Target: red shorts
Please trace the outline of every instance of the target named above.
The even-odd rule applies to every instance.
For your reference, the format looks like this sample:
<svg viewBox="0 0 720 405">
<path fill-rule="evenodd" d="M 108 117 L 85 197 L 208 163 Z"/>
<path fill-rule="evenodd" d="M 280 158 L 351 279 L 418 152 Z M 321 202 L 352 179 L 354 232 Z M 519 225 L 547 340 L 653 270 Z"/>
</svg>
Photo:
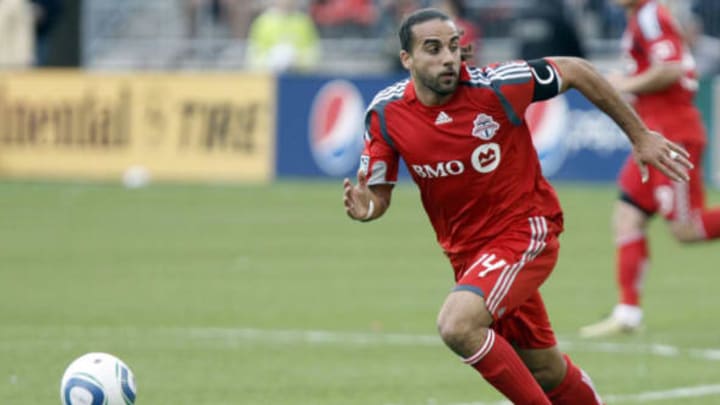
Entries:
<svg viewBox="0 0 720 405">
<path fill-rule="evenodd" d="M 519 348 L 528 349 L 548 348 L 556 345 L 556 340 L 540 293 L 539 288 L 551 273 L 558 258 L 559 246 L 558 236 L 561 230 L 561 226 L 542 217 L 533 217 L 524 225 L 509 230 L 471 255 L 457 256 L 449 256 L 455 272 L 456 290 L 469 290 L 481 295 L 494 320 L 492 327 L 495 331 Z"/>
<path fill-rule="evenodd" d="M 624 199 L 636 206 L 650 216 L 659 212 L 666 220 L 673 221 L 677 220 L 685 222 L 689 221 L 704 209 L 705 201 L 704 183 L 702 173 L 702 155 L 704 151 L 704 144 L 700 143 L 682 145 L 690 154 L 690 160 L 695 168 L 689 172 L 690 180 L 686 183 L 673 182 L 654 167 L 648 166 L 650 176 L 646 183 L 642 183 L 640 171 L 631 154 L 626 160 L 621 170 L 618 181 Z"/>
</svg>

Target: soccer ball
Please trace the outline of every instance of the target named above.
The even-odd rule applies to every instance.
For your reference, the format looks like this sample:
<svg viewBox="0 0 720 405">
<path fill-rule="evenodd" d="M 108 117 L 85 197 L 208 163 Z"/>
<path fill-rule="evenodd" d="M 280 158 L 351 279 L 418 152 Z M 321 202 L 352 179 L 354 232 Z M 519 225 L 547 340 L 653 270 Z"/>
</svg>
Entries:
<svg viewBox="0 0 720 405">
<path fill-rule="evenodd" d="M 67 367 L 61 381 L 60 393 L 62 405 L 134 405 L 136 397 L 136 389 L 134 375 L 127 365 L 115 356 L 105 353 L 88 353 L 76 359 Z"/>
</svg>

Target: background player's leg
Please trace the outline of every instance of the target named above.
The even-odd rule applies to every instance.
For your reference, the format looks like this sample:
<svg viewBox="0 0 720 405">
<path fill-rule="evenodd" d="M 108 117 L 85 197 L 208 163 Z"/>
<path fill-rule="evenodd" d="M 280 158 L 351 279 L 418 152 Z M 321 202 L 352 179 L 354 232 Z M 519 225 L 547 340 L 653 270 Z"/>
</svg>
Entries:
<svg viewBox="0 0 720 405">
<path fill-rule="evenodd" d="M 691 180 L 687 183 L 672 183 L 670 187 L 673 192 L 673 208 L 671 213 L 665 217 L 670 221 L 670 229 L 674 237 L 681 242 L 697 242 L 720 238 L 720 207 L 713 207 L 709 209 L 705 207 L 705 187 L 702 172 L 703 168 L 702 159 L 706 146 L 702 144 L 687 144 L 683 145 L 690 154 L 690 158 L 695 167 L 689 173 Z"/>
<path fill-rule="evenodd" d="M 710 240 L 720 238 L 720 207 L 714 207 L 703 212 L 701 216 L 701 220 L 703 228 L 705 240 Z"/>
<path fill-rule="evenodd" d="M 513 348 L 503 337 L 488 328 L 493 320 L 485 305 L 484 299 L 479 295 L 469 291 L 455 291 L 448 296 L 440 312 L 438 319 L 438 328 L 443 341 L 468 364 L 474 368 L 494 387 L 514 403 L 533 405 L 550 403 L 540 386 Z"/>
<path fill-rule="evenodd" d="M 673 199 L 672 210 L 666 217 L 669 221 L 669 228 L 674 237 L 680 242 L 688 243 L 712 240 L 720 237 L 720 207 L 705 208 L 705 188 L 702 173 L 702 157 L 704 149 L 704 145 L 685 145 L 691 155 L 691 160 L 696 167 L 689 172 L 691 180 L 687 183 L 672 183 L 670 187 Z"/>
<path fill-rule="evenodd" d="M 674 220 L 669 223 L 669 229 L 677 241 L 684 243 L 702 242 L 720 238 L 720 208 L 711 208 L 703 211 L 694 216 L 689 220 Z"/>
<path fill-rule="evenodd" d="M 553 405 L 598 405 L 603 403 L 599 395 L 596 391 L 590 378 L 583 370 L 574 365 L 568 356 L 560 352 L 556 346 L 548 349 L 517 349 L 518 353 L 539 383 L 546 392 Z"/>
<path fill-rule="evenodd" d="M 616 241 L 616 278 L 619 290 L 619 302 L 609 317 L 597 323 L 581 328 L 580 335 L 586 337 L 596 337 L 615 334 L 622 332 L 633 332 L 640 327 L 643 315 L 640 303 L 645 274 L 648 268 L 649 260 L 649 251 L 646 237 L 647 219 L 647 214 L 635 206 L 625 201 L 617 201 L 613 218 L 613 224 Z"/>
</svg>

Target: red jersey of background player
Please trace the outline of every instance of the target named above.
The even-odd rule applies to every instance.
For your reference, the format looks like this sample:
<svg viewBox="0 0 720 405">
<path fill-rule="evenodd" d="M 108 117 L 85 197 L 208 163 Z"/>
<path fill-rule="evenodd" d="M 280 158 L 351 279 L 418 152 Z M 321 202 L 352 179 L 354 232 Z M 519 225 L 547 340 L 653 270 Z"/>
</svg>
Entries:
<svg viewBox="0 0 720 405">
<path fill-rule="evenodd" d="M 527 226 L 529 217 L 544 216 L 562 226 L 562 213 L 556 194 L 541 172 L 539 160 L 523 116 L 529 103 L 558 95 L 560 77 L 555 67 L 543 59 L 529 62 L 519 61 L 485 67 L 481 69 L 462 65 L 460 71 L 460 83 L 453 97 L 444 105 L 431 107 L 423 105 L 417 98 L 411 80 L 402 81 L 379 92 L 368 108 L 366 119 L 365 149 L 361 158 L 361 168 L 367 172 L 369 185 L 391 183 L 397 180 L 399 160 L 401 156 L 420 190 L 422 202 L 437 235 L 438 242 L 447 253 L 456 254 L 473 250 L 515 225 Z"/>
<path fill-rule="evenodd" d="M 695 61 L 686 46 L 679 27 L 667 9 L 656 2 L 647 0 L 640 5 L 630 16 L 627 28 L 623 36 L 622 43 L 623 50 L 629 57 L 629 75 L 641 74 L 655 64 L 671 62 L 680 63 L 684 71 L 683 76 L 675 83 L 663 90 L 650 93 L 638 94 L 635 106 L 640 114 L 656 117 L 665 116 L 670 119 L 677 114 L 679 109 L 694 109 L 693 98 L 698 86 Z M 698 139 L 702 137 L 702 133 L 689 133 L 685 135 Z M 672 139 L 674 134 L 664 134 Z M 678 141 L 687 141 L 691 139 L 678 139 Z"/>
</svg>

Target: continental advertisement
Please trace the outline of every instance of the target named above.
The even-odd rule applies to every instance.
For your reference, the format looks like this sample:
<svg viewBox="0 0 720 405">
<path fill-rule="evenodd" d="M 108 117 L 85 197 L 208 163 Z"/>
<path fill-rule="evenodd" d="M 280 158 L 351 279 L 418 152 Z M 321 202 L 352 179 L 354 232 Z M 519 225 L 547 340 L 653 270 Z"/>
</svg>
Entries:
<svg viewBox="0 0 720 405">
<path fill-rule="evenodd" d="M 44 178 L 116 180 L 134 170 L 157 180 L 179 181 L 266 182 L 274 178 L 275 86 L 273 77 L 259 74 L 97 74 L 56 71 L 0 74 L 0 176 L 8 178 Z"/>
</svg>

